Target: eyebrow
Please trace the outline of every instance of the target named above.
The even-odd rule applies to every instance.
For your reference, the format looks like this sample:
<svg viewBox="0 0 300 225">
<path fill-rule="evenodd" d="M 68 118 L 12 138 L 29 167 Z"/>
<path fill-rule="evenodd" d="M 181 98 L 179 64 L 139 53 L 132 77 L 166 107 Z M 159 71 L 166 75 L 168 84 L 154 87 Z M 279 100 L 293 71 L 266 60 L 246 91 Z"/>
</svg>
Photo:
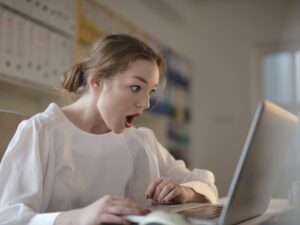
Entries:
<svg viewBox="0 0 300 225">
<path fill-rule="evenodd" d="M 143 78 L 139 76 L 135 76 L 132 78 L 135 78 L 146 84 L 148 84 L 148 81 Z M 159 86 L 160 85 L 156 84 L 155 87 Z"/>
</svg>

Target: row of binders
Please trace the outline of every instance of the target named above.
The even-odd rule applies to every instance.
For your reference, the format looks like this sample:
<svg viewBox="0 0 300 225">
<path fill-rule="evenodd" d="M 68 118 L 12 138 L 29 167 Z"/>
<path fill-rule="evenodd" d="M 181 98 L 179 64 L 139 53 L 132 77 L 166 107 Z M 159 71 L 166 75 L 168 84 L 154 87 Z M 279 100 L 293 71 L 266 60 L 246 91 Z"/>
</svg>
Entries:
<svg viewBox="0 0 300 225">
<path fill-rule="evenodd" d="M 0 4 L 16 11 L 24 15 L 34 19 L 48 25 L 65 33 L 71 36 L 74 36 L 76 31 L 76 0 L 0 0 Z"/>
<path fill-rule="evenodd" d="M 75 47 L 74 40 L 62 35 L 23 17 L 14 12 L 0 6 L 0 73 L 16 78 L 19 78 L 24 81 L 28 81 L 54 87 L 60 86 L 61 78 L 62 73 L 68 69 L 74 63 L 74 51 Z"/>
</svg>

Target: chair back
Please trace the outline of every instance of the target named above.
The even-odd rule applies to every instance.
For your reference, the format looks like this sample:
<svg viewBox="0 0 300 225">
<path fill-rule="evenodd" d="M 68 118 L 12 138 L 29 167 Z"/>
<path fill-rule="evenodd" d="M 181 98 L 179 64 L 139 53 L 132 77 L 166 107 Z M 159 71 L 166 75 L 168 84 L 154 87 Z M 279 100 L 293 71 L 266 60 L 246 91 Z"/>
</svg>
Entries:
<svg viewBox="0 0 300 225">
<path fill-rule="evenodd" d="M 24 115 L 14 112 L 2 110 L 0 110 L 0 163 L 8 145 L 14 134 L 18 126 L 21 121 L 29 118 L 29 116 Z"/>
</svg>

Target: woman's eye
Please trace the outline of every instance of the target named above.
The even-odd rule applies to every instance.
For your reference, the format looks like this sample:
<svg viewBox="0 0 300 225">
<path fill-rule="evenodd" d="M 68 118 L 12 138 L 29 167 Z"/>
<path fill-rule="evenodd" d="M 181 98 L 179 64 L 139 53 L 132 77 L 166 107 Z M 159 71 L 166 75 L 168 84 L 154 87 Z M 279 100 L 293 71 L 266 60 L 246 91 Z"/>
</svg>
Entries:
<svg viewBox="0 0 300 225">
<path fill-rule="evenodd" d="M 131 87 L 132 92 L 137 93 L 139 90 L 140 92 L 141 87 L 136 85 L 132 86 Z"/>
</svg>

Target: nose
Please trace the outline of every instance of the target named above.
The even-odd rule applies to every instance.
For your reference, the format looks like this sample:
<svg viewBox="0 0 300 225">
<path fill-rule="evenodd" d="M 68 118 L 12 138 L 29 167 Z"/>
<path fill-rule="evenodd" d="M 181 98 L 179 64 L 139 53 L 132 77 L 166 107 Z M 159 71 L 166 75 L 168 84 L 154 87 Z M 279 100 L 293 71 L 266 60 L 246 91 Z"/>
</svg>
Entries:
<svg viewBox="0 0 300 225">
<path fill-rule="evenodd" d="M 143 109 L 143 110 L 151 108 L 150 107 L 150 98 L 151 97 L 147 96 L 143 98 L 138 101 L 137 105 L 138 107 Z"/>
</svg>

